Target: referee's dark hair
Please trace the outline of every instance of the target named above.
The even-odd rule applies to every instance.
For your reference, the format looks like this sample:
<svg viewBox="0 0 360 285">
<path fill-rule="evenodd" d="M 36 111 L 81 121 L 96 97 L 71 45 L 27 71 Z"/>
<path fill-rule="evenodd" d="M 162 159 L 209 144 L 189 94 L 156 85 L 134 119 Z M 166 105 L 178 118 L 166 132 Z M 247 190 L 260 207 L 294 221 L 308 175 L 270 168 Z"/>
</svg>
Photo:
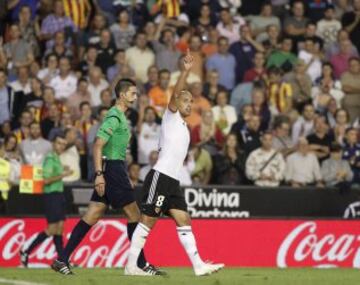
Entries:
<svg viewBox="0 0 360 285">
<path fill-rule="evenodd" d="M 136 82 L 134 80 L 125 78 L 127 79 L 120 79 L 116 84 L 114 89 L 115 95 L 118 100 L 120 93 L 127 92 L 130 87 L 135 86 L 136 88 Z"/>
</svg>

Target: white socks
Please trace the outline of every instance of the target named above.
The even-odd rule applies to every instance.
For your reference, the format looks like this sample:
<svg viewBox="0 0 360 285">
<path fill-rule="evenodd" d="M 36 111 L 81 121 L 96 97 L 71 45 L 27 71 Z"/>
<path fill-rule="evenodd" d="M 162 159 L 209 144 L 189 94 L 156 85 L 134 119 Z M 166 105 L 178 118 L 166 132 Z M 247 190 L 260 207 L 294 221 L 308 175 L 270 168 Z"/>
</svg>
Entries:
<svg viewBox="0 0 360 285">
<path fill-rule="evenodd" d="M 139 255 L 145 244 L 148 235 L 150 231 L 150 229 L 145 225 L 139 222 L 133 234 L 130 248 L 129 252 L 127 265 L 133 267 L 137 267 L 137 262 Z"/>
<path fill-rule="evenodd" d="M 198 252 L 195 239 L 193 234 L 192 231 L 191 226 L 184 226 L 180 227 L 177 227 L 177 230 L 178 236 L 182 245 L 186 252 L 194 268 L 198 268 L 202 266 L 204 263 L 201 258 Z"/>
</svg>

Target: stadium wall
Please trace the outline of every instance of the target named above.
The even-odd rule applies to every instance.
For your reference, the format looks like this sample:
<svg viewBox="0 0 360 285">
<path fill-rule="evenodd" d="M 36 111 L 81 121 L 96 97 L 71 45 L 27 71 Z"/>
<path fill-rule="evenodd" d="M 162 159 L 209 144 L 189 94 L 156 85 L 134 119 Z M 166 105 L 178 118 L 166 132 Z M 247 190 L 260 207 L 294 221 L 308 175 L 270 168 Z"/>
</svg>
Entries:
<svg viewBox="0 0 360 285">
<path fill-rule="evenodd" d="M 220 219 L 195 219 L 192 224 L 202 258 L 219 262 L 223 262 L 228 266 L 257 267 L 360 267 L 360 221 L 330 220 L 260 220 Z M 122 219 L 104 219 L 94 227 L 72 256 L 72 262 L 83 267 L 123 267 L 126 261 L 129 244 L 126 233 L 126 221 Z M 0 218 L 0 267 L 15 267 L 20 266 L 19 251 L 22 246 L 30 243 L 35 237 L 36 233 L 44 229 L 46 222 L 41 218 L 8 218 Z M 150 236 L 146 248 L 146 255 L 151 262 L 160 266 L 191 266 L 178 240 L 174 223 L 168 219 L 161 219 Z M 47 267 L 56 256 L 55 249 L 50 237 L 30 255 L 30 267 Z M 71 230 L 79 219 L 71 218 L 65 222 L 65 236 L 68 240 Z"/>
</svg>

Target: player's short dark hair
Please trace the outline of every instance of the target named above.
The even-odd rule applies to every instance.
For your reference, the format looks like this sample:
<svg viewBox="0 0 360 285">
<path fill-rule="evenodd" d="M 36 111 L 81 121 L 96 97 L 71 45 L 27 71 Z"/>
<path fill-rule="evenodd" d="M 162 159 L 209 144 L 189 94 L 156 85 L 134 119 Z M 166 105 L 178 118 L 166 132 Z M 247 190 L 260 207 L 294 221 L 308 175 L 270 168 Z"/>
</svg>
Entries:
<svg viewBox="0 0 360 285">
<path fill-rule="evenodd" d="M 116 84 L 114 90 L 116 98 L 119 98 L 120 93 L 125 92 L 127 92 L 130 87 L 135 86 L 136 88 L 136 82 L 134 80 L 126 78 L 127 79 L 120 79 Z"/>
</svg>

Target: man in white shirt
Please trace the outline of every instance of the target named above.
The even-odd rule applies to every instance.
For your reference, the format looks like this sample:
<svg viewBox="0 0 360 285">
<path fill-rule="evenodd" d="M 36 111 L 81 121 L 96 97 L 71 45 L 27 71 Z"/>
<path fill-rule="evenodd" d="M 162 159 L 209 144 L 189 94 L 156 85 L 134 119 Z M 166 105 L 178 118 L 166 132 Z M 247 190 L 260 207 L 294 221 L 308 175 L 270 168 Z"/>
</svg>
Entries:
<svg viewBox="0 0 360 285">
<path fill-rule="evenodd" d="M 339 31 L 341 30 L 342 26 L 341 22 L 335 18 L 335 14 L 334 7 L 333 5 L 329 4 L 324 12 L 324 18 L 317 22 L 317 29 L 316 34 L 324 40 L 325 47 L 327 47 L 331 44 L 335 43 L 337 40 L 337 36 Z"/>
<path fill-rule="evenodd" d="M 292 140 L 293 144 L 297 144 L 299 139 L 301 136 L 305 137 L 309 135 L 314 132 L 314 127 L 315 111 L 313 106 L 311 103 L 307 103 L 309 104 L 304 105 L 303 109 L 302 116 L 299 117 L 293 125 L 292 130 Z"/>
<path fill-rule="evenodd" d="M 135 46 L 130 48 L 126 50 L 126 59 L 130 67 L 135 71 L 136 77 L 139 80 L 143 83 L 145 83 L 148 81 L 147 72 L 149 67 L 155 63 L 155 56 L 152 50 L 147 47 L 147 35 L 143 32 L 139 32 L 136 36 Z"/>
<path fill-rule="evenodd" d="M 220 13 L 220 20 L 216 28 L 219 32 L 221 36 L 227 37 L 229 41 L 229 45 L 240 40 L 240 36 L 239 31 L 241 26 L 246 24 L 245 20 L 242 17 L 238 16 L 233 17 L 231 14 L 229 9 L 225 8 L 223 8 Z"/>
<path fill-rule="evenodd" d="M 268 187 L 274 187 L 279 186 L 281 180 L 283 180 L 285 172 L 285 162 L 281 153 L 276 151 L 272 147 L 272 143 L 273 135 L 270 133 L 265 133 L 261 138 L 261 142 L 262 146 L 251 153 L 248 158 L 246 162 L 246 174 L 249 179 L 253 181 L 255 185 L 259 186 Z"/>
<path fill-rule="evenodd" d="M 289 156 L 286 161 L 286 172 L 285 177 L 286 181 L 290 183 L 292 187 L 302 187 L 315 184 L 318 187 L 323 187 L 322 178 L 320 167 L 318 160 L 315 154 L 310 151 L 309 144 L 305 137 L 300 137 L 298 144 L 298 150 L 294 153 Z"/>
<path fill-rule="evenodd" d="M 62 57 L 59 61 L 59 75 L 56 76 L 51 80 L 49 85 L 55 90 L 55 98 L 59 100 L 65 100 L 69 97 L 76 91 L 77 85 L 77 80 L 76 76 L 71 73 L 71 69 L 70 60 L 66 57 Z"/>
<path fill-rule="evenodd" d="M 92 67 L 89 72 L 89 82 L 88 87 L 87 89 L 90 94 L 91 99 L 92 107 L 101 105 L 101 101 L 100 96 L 101 98 L 101 92 L 109 87 L 109 83 L 103 78 L 102 70 L 98 67 Z"/>
<path fill-rule="evenodd" d="M 25 96 L 26 95 L 32 92 L 31 88 L 29 72 L 29 68 L 26 66 L 22 66 L 17 69 L 17 77 L 18 79 L 10 83 L 9 85 L 15 93 L 18 92 L 23 92 Z"/>
<path fill-rule="evenodd" d="M 310 77 L 313 83 L 321 76 L 322 70 L 322 65 L 320 60 L 318 56 L 315 52 L 315 43 L 313 39 L 314 38 L 307 38 L 305 41 L 305 48 L 299 52 L 298 57 L 304 61 L 306 65 L 306 71 L 307 73 Z"/>
</svg>

